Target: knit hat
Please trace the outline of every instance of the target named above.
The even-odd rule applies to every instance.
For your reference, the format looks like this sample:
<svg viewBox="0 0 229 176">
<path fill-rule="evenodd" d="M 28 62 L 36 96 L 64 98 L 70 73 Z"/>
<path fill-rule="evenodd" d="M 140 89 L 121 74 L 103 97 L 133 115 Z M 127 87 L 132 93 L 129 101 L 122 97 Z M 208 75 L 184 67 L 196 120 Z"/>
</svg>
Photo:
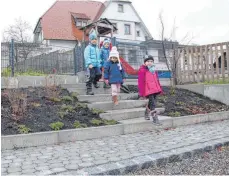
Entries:
<svg viewBox="0 0 229 176">
<path fill-rule="evenodd" d="M 122 70 L 122 69 L 119 57 L 119 52 L 117 51 L 117 47 L 115 46 L 113 46 L 111 50 L 109 56 L 109 60 L 111 57 L 115 57 L 119 59 L 118 60 L 119 64 L 118 65 L 120 70 Z"/>
<path fill-rule="evenodd" d="M 105 38 L 103 42 L 103 45 L 108 44 L 110 45 L 110 39 L 109 38 Z"/>
<path fill-rule="evenodd" d="M 98 38 L 97 37 L 95 30 L 93 30 L 89 35 L 89 40 L 91 41 Z"/>
<path fill-rule="evenodd" d="M 147 55 L 146 57 L 145 55 L 144 62 L 144 63 L 150 60 L 153 60 L 154 62 L 154 60 L 153 56 L 149 55 Z"/>
</svg>

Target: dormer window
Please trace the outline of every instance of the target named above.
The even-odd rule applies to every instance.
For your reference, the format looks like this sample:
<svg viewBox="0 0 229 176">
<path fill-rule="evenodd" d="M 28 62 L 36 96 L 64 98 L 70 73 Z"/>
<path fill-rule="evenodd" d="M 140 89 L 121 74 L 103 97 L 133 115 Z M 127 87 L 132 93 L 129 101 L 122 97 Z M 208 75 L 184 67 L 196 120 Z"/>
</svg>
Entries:
<svg viewBox="0 0 229 176">
<path fill-rule="evenodd" d="M 83 27 L 87 25 L 88 23 L 88 21 L 83 19 L 76 19 L 76 26 L 79 27 Z"/>
<path fill-rule="evenodd" d="M 124 13 L 124 8 L 123 4 L 118 4 L 118 12 Z"/>
<path fill-rule="evenodd" d="M 75 23 L 76 27 L 80 27 L 79 28 L 86 26 L 89 22 L 90 18 L 84 14 L 78 13 L 71 13 Z"/>
</svg>

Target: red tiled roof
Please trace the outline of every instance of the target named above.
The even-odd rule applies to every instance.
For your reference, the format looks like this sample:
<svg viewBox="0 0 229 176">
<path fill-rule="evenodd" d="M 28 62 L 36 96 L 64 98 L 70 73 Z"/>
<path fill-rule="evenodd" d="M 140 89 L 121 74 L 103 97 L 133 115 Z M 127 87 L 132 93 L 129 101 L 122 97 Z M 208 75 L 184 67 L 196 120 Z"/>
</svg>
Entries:
<svg viewBox="0 0 229 176">
<path fill-rule="evenodd" d="M 90 18 L 91 22 L 97 20 L 102 13 L 105 8 L 104 4 L 102 2 L 92 1 L 56 1 L 53 5 L 41 18 L 41 24 L 43 32 L 43 35 L 44 39 L 51 39 L 72 40 L 77 40 L 75 39 L 81 40 L 83 35 L 83 32 L 78 29 L 75 25 L 75 23 L 72 17 L 72 16 L 77 15 L 84 17 Z"/>
<path fill-rule="evenodd" d="M 81 13 L 72 13 L 71 11 L 71 13 L 74 18 L 85 19 L 89 19 L 87 20 L 91 19 L 85 14 Z"/>
</svg>

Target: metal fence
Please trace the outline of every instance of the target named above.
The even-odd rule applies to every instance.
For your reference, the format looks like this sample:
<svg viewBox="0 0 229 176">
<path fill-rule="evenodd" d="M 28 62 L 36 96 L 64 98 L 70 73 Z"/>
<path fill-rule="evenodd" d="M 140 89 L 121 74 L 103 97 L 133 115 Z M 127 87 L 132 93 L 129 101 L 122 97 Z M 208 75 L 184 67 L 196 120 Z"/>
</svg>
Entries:
<svg viewBox="0 0 229 176">
<path fill-rule="evenodd" d="M 74 74 L 77 72 L 76 67 L 76 55 L 75 48 L 68 48 L 59 46 L 58 49 L 56 47 L 40 45 L 38 46 L 36 45 L 28 47 L 25 47 L 21 44 L 10 42 L 12 43 L 1 43 L 1 76 L 10 76 L 24 74 L 32 75 L 47 74 L 53 73 L 53 70 L 55 70 L 57 74 Z"/>
</svg>

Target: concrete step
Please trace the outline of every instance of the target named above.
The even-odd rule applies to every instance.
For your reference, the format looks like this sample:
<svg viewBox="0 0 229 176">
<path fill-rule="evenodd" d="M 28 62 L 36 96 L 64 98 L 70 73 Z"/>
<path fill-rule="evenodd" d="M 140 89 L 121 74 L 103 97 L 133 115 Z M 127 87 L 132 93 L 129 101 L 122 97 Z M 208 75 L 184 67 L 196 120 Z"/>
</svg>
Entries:
<svg viewBox="0 0 229 176">
<path fill-rule="evenodd" d="M 106 111 L 106 113 L 104 113 L 100 114 L 100 117 L 104 119 L 110 120 L 114 120 L 118 121 L 122 120 L 131 119 L 142 117 L 143 117 L 145 112 L 145 108 L 136 108 L 132 109 L 126 109 L 116 110 Z M 161 111 L 159 112 L 162 113 L 165 111 L 165 108 L 156 108 L 157 111 Z"/>
<path fill-rule="evenodd" d="M 147 100 L 121 100 L 120 102 L 119 100 L 119 105 L 116 106 L 112 103 L 114 102 L 96 102 L 89 104 L 88 105 L 89 109 L 90 108 L 100 109 L 104 111 L 114 110 L 127 109 L 136 108 L 145 107 L 147 102 Z"/>
<path fill-rule="evenodd" d="M 159 120 L 162 125 L 160 126 L 154 125 L 152 122 L 152 120 L 145 120 L 144 117 L 142 117 L 131 119 L 123 120 L 119 121 L 120 123 L 125 125 L 125 127 L 124 131 L 126 134 L 130 134 L 139 132 L 148 131 L 154 130 L 167 128 L 172 126 L 172 119 L 171 117 L 163 116 L 158 116 Z"/>
<path fill-rule="evenodd" d="M 97 94 L 95 95 L 80 95 L 78 96 L 78 100 L 81 102 L 97 102 L 112 101 L 112 96 L 107 94 Z M 120 100 L 130 100 L 132 98 L 137 98 L 138 96 L 138 94 L 136 93 L 124 94 L 126 93 L 121 93 L 118 98 Z"/>
<path fill-rule="evenodd" d="M 98 88 L 96 89 L 97 88 L 92 88 L 92 91 L 96 94 L 104 94 L 111 95 L 111 89 Z M 66 89 L 70 92 L 74 92 L 80 95 L 86 95 L 86 88 L 68 88 Z"/>
</svg>

